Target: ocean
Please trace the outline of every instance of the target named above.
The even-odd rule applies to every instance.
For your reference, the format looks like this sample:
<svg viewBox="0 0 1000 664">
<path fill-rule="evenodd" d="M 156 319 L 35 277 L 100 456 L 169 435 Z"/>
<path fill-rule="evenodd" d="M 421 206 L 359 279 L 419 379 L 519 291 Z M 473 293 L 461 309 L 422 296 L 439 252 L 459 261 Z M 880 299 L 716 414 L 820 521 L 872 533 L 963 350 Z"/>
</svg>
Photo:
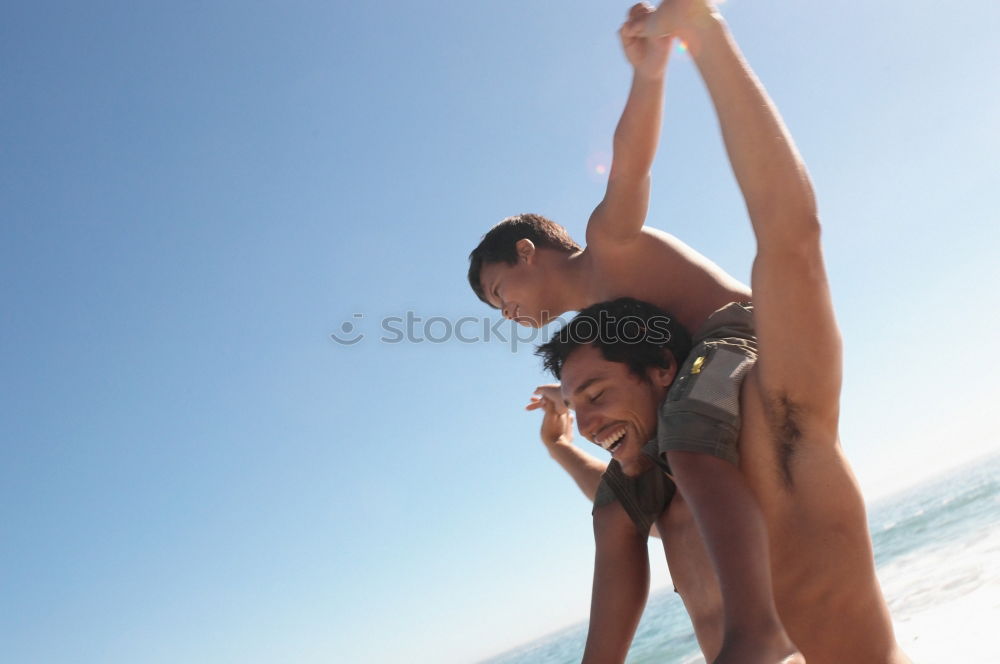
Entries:
<svg viewBox="0 0 1000 664">
<path fill-rule="evenodd" d="M 1000 628 L 1000 455 L 981 459 L 869 505 L 868 513 L 878 574 L 895 624 L 897 639 L 915 664 L 946 664 L 972 662 L 1000 664 L 1000 651 L 991 639 Z M 670 589 L 652 592 L 627 659 L 628 664 L 704 664 L 681 601 Z M 483 664 L 577 664 L 581 659 L 588 626 L 585 621 L 487 660 Z"/>
</svg>

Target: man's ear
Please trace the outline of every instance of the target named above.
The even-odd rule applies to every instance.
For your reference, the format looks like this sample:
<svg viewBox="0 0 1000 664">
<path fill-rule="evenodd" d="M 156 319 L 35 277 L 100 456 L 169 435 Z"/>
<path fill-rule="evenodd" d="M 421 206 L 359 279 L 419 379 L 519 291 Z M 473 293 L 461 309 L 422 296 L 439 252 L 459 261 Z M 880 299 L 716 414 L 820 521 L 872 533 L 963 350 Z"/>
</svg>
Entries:
<svg viewBox="0 0 1000 664">
<path fill-rule="evenodd" d="M 516 242 L 515 247 L 520 262 L 525 262 L 530 264 L 533 260 L 533 257 L 535 253 L 535 246 L 531 240 L 526 238 L 522 238 Z"/>
<path fill-rule="evenodd" d="M 667 367 L 649 367 L 650 378 L 655 385 L 665 388 L 669 388 L 675 380 L 678 369 L 678 365 L 672 353 L 668 350 L 664 350 Z"/>
</svg>

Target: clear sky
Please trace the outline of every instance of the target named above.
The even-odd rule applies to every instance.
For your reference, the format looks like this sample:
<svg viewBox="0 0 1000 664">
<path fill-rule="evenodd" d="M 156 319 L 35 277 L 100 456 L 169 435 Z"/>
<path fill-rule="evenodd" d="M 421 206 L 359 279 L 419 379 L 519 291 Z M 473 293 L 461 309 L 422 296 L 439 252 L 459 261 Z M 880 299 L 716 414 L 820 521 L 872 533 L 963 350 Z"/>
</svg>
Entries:
<svg viewBox="0 0 1000 664">
<path fill-rule="evenodd" d="M 445 332 L 430 316 L 498 318 L 475 299 L 465 282 L 466 255 L 489 226 L 508 214 L 533 210 L 563 222 L 578 238 L 605 185 L 597 171 L 625 98 L 630 76 L 615 34 L 629 3 L 514 0 L 506 3 L 180 2 L 7 3 L 0 16 L 0 556 L 0 659 L 13 662 L 469 662 L 587 616 L 592 559 L 589 506 L 538 443 L 536 414 L 521 411 L 535 385 L 545 379 L 528 343 L 384 343 L 380 320 L 413 312 L 420 337 Z M 872 498 L 996 448 L 997 282 L 1000 272 L 1000 100 L 997 2 L 950 7 L 928 0 L 863 4 L 733 0 L 724 9 L 736 36 L 787 120 L 812 173 L 825 227 L 826 257 L 847 349 L 842 438 L 866 492 Z M 678 52 L 671 63 L 664 137 L 655 171 L 650 223 L 678 235 L 746 281 L 754 246 L 705 93 L 687 56 Z M 346 321 L 365 337 L 351 347 L 332 342 Z M 661 557 L 655 558 L 656 584 L 667 582 Z"/>
</svg>

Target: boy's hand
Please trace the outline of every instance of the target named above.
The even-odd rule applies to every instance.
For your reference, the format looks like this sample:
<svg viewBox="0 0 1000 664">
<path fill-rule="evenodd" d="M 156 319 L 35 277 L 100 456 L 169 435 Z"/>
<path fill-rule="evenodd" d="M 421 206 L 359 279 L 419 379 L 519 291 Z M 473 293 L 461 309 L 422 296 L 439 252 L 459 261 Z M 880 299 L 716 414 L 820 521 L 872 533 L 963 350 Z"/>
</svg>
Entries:
<svg viewBox="0 0 1000 664">
<path fill-rule="evenodd" d="M 666 35 L 649 38 L 645 33 L 654 31 L 645 26 L 650 17 L 654 15 L 654 8 L 647 3 L 643 2 L 632 6 L 626 21 L 618 31 L 626 57 L 638 75 L 646 77 L 660 77 L 664 74 L 671 44 L 671 35 Z"/>
<path fill-rule="evenodd" d="M 714 4 L 711 0 L 664 0 L 656 10 L 642 17 L 642 23 L 638 30 L 641 35 L 649 39 L 653 39 L 668 35 L 676 36 L 688 43 L 696 32 L 711 22 L 718 14 Z"/>
<path fill-rule="evenodd" d="M 573 436 L 573 417 L 562 398 L 559 383 L 539 386 L 534 392 L 530 403 L 526 406 L 526 410 L 532 410 L 543 409 L 544 415 L 540 432 L 543 443 L 549 448 L 557 444 L 571 444 Z"/>
</svg>

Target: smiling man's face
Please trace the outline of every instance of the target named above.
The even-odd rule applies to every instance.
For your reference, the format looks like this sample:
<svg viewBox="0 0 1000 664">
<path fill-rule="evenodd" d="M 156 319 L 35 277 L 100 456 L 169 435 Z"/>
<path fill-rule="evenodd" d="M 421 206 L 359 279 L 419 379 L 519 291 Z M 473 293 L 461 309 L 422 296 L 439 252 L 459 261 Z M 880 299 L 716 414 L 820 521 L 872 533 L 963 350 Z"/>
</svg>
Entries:
<svg viewBox="0 0 1000 664">
<path fill-rule="evenodd" d="M 645 370 L 645 379 L 631 372 L 626 364 L 606 360 L 598 347 L 588 344 L 579 347 L 567 357 L 561 371 L 561 389 L 563 398 L 576 413 L 577 425 L 582 436 L 608 450 L 621 465 L 625 474 L 632 476 L 640 474 L 652 465 L 652 460 L 642 452 L 642 448 L 656 433 L 658 410 L 676 373 L 676 364 L 671 361 L 667 368 L 650 367 Z"/>
</svg>

